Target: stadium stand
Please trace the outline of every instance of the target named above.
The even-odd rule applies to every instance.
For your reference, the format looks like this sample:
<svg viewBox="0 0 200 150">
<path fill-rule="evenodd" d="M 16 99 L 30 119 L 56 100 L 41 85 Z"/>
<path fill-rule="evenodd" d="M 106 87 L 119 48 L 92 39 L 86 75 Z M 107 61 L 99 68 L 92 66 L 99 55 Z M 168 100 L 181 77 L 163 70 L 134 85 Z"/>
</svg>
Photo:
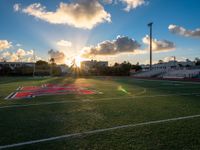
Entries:
<svg viewBox="0 0 200 150">
<path fill-rule="evenodd" d="M 137 73 L 132 75 L 134 77 L 149 77 L 166 78 L 175 78 L 179 79 L 188 78 L 196 78 L 200 76 L 200 69 L 154 69 L 152 70 L 140 72 Z"/>
<path fill-rule="evenodd" d="M 184 69 L 180 70 L 172 70 L 163 75 L 163 78 L 183 78 L 181 79 L 186 78 L 194 78 L 199 76 L 200 74 L 200 69 L 190 69 L 192 70 L 187 69 Z"/>
<path fill-rule="evenodd" d="M 147 71 L 139 72 L 133 75 L 135 77 L 156 77 L 166 73 L 168 71 L 165 69 L 158 69 L 154 70 L 151 70 Z"/>
</svg>

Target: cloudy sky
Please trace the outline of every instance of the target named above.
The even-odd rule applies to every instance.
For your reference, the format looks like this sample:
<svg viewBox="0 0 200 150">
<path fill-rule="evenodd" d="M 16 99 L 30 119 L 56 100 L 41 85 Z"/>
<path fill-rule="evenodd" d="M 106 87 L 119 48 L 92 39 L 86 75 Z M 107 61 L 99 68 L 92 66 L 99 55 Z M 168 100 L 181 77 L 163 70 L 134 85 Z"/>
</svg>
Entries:
<svg viewBox="0 0 200 150">
<path fill-rule="evenodd" d="M 33 55 L 36 54 L 35 58 L 48 60 L 50 57 L 54 57 L 58 63 L 69 63 L 71 59 L 78 56 L 92 59 L 105 60 L 109 60 L 110 64 L 116 62 L 129 61 L 133 63 L 141 62 L 145 64 L 149 62 L 149 54 L 148 52 L 149 40 L 147 23 L 153 21 L 153 49 L 154 53 L 153 58 L 155 63 L 160 59 L 165 60 L 171 56 L 176 56 L 180 61 L 186 58 L 193 59 L 200 56 L 200 10 L 200 0 L 61 0 L 25 0 L 0 0 L 0 18 L 1 22 L 0 29 L 0 61 L 6 60 L 9 61 L 31 61 L 34 59 Z"/>
</svg>

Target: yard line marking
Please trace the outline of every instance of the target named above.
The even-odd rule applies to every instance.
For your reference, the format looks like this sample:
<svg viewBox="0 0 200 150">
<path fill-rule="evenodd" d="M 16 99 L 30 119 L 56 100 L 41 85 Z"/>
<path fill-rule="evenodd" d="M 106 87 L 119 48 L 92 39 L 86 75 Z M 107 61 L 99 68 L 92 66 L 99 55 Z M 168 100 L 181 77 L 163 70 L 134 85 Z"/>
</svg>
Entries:
<svg viewBox="0 0 200 150">
<path fill-rule="evenodd" d="M 146 98 L 162 97 L 175 96 L 186 96 L 195 95 L 199 95 L 200 93 L 175 93 L 177 94 L 172 94 L 158 95 L 154 95 L 138 96 L 122 97 L 114 97 L 95 99 L 91 100 L 93 99 L 89 99 L 75 100 L 68 101 L 52 102 L 46 102 L 31 104 L 18 104 L 12 105 L 0 106 L 0 109 L 11 108 L 28 107 L 33 106 L 50 105 L 55 104 L 72 103 L 90 102 L 96 102 L 101 101 L 112 100 L 129 99 Z"/>
<path fill-rule="evenodd" d="M 3 98 L 6 100 L 10 98 L 15 92 L 10 93 L 7 97 Z"/>
<path fill-rule="evenodd" d="M 11 99 L 15 97 L 16 96 L 18 92 L 16 92 L 16 93 L 12 95 Z"/>
<path fill-rule="evenodd" d="M 18 91 L 22 89 L 22 87 L 20 86 L 15 90 Z"/>
<path fill-rule="evenodd" d="M 33 140 L 19 143 L 12 144 L 0 146 L 0 149 L 4 149 L 17 147 L 21 146 L 34 144 L 38 143 L 47 142 L 51 141 L 64 139 L 69 138 L 74 138 L 79 137 L 84 135 L 85 136 L 100 133 L 108 131 L 112 131 L 113 130 L 129 128 L 134 127 L 149 125 L 156 124 L 164 123 L 174 121 L 184 120 L 189 119 L 196 118 L 200 117 L 200 114 L 197 115 L 187 116 L 172 118 L 160 120 L 151 121 L 134 124 L 131 124 L 118 126 L 107 128 L 100 129 L 88 131 L 77 133 L 67 134 L 59 136 L 51 137 L 37 140 Z"/>
</svg>

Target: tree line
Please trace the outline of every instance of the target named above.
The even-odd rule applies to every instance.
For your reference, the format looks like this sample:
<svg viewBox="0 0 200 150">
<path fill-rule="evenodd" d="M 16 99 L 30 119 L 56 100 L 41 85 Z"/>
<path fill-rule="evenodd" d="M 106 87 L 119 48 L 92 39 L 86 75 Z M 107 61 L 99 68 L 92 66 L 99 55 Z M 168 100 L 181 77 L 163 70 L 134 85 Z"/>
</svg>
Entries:
<svg viewBox="0 0 200 150">
<path fill-rule="evenodd" d="M 131 71 L 136 72 L 141 70 L 142 69 L 139 63 L 135 64 L 135 65 L 125 61 L 121 63 L 116 63 L 112 66 L 102 66 L 97 64 L 91 67 L 87 70 L 82 69 L 84 68 L 73 67 L 69 67 L 68 70 L 67 74 L 63 74 L 63 73 L 60 66 L 56 64 L 54 59 L 53 58 L 48 62 L 41 60 L 37 61 L 34 66 L 30 66 L 22 63 L 22 64 L 15 67 L 11 67 L 8 63 L 1 63 L 0 66 L 0 76 L 60 76 L 64 75 L 75 76 L 129 76 Z M 195 61 L 196 66 L 200 66 L 200 60 L 199 58 L 195 58 L 194 63 Z M 159 63 L 163 63 L 162 59 L 161 61 L 160 59 Z"/>
<path fill-rule="evenodd" d="M 79 73 L 81 75 L 86 75 L 103 76 L 129 76 L 131 70 L 138 71 L 142 69 L 140 65 L 139 64 L 138 62 L 136 65 L 134 65 L 129 62 L 123 61 L 125 62 L 120 63 L 116 63 L 112 66 L 104 66 L 98 65 L 98 64 L 92 67 L 88 70 L 87 71 L 81 70 L 81 67 Z"/>
<path fill-rule="evenodd" d="M 40 60 L 35 63 L 35 64 L 33 63 L 28 65 L 25 63 L 17 63 L 17 65 L 12 65 L 8 63 L 1 63 L 0 66 L 0 75 L 3 76 L 48 76 L 52 75 L 53 76 L 57 76 L 62 75 L 62 72 L 60 67 L 54 62 L 49 63 L 45 61 L 41 60 Z"/>
</svg>

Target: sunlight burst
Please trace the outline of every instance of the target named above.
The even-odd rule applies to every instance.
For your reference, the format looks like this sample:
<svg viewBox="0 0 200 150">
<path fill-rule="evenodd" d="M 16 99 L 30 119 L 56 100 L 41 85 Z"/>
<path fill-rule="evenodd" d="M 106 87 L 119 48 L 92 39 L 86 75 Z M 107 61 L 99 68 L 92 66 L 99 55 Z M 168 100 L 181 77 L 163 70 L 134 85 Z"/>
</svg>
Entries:
<svg viewBox="0 0 200 150">
<path fill-rule="evenodd" d="M 79 56 L 75 56 L 75 62 L 76 66 L 81 67 L 81 62 L 85 60 L 85 59 Z"/>
</svg>

